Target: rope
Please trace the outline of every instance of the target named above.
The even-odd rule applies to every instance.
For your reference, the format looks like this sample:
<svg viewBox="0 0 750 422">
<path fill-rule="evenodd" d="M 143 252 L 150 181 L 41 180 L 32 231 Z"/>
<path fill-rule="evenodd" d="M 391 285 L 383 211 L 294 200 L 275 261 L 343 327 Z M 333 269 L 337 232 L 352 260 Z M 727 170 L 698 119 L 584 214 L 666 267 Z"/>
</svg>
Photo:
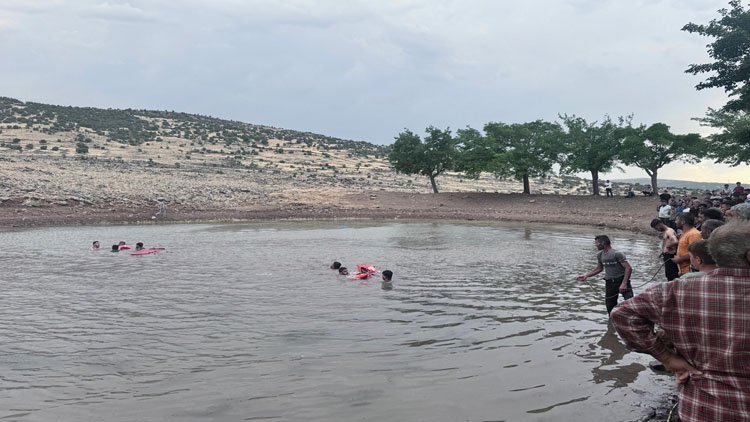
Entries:
<svg viewBox="0 0 750 422">
<path fill-rule="evenodd" d="M 678 402 L 677 404 L 676 402 L 670 411 L 667 418 L 666 422 L 670 422 L 671 421 L 673 412 L 677 406 Z"/>
<path fill-rule="evenodd" d="M 637 288 L 640 288 L 654 281 L 654 280 L 666 263 L 666 261 L 664 261 L 652 276 L 649 280 L 642 284 L 634 287 L 631 286 L 632 291 L 633 290 Z M 608 299 L 618 297 L 621 293 L 618 291 L 615 295 L 605 296 L 605 300 Z M 599 289 L 587 281 L 589 280 L 584 280 L 589 286 L 596 290 L 598 290 Z"/>
</svg>

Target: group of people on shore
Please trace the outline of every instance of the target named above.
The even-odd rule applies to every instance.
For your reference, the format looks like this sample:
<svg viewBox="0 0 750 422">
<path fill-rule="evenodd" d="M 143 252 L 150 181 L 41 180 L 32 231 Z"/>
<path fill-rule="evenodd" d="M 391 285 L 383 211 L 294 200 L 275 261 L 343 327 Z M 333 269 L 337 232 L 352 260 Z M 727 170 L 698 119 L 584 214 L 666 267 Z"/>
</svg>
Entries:
<svg viewBox="0 0 750 422">
<path fill-rule="evenodd" d="M 372 265 L 362 264 L 357 264 L 357 273 L 350 276 L 353 279 L 366 279 L 372 277 L 378 272 Z M 385 270 L 381 272 L 382 278 L 382 288 L 385 290 L 391 290 L 393 287 L 392 281 L 393 277 L 393 272 L 390 270 Z M 337 270 L 339 275 L 345 276 L 349 276 L 350 274 L 347 268 L 343 266 L 339 261 L 335 261 L 331 264 L 330 269 Z"/>
<path fill-rule="evenodd" d="M 613 249 L 609 237 L 605 235 L 596 236 L 594 241 L 597 248 L 597 267 L 577 277 L 581 282 L 600 272 L 605 271 L 605 301 L 610 320 L 627 346 L 636 351 L 650 354 L 658 360 L 665 369 L 675 374 L 678 384 L 678 414 L 681 421 L 750 421 L 750 293 L 750 203 L 746 202 L 747 193 L 738 181 L 736 189 L 722 191 L 722 198 L 684 198 L 678 201 L 664 194 L 660 195 L 661 205 L 657 208 L 658 216 L 651 221 L 651 227 L 659 232 L 666 283 L 657 283 L 640 294 L 634 296 L 630 281 L 633 270 L 623 253 Z M 626 300 L 617 304 L 620 295 Z M 676 208 L 669 204 L 677 202 Z"/>
</svg>

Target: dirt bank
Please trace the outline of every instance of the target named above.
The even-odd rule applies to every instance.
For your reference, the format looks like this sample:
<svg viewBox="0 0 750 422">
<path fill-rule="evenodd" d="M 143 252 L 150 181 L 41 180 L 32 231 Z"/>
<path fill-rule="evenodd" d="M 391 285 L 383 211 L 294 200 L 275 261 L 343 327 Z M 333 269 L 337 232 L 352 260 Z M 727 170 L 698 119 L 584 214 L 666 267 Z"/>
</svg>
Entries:
<svg viewBox="0 0 750 422">
<path fill-rule="evenodd" d="M 13 227 L 75 225 L 197 222 L 290 219 L 331 219 L 346 218 L 371 219 L 512 221 L 557 223 L 598 226 L 642 232 L 650 232 L 649 222 L 655 215 L 656 200 L 645 197 L 628 198 L 567 195 L 534 195 L 491 193 L 442 193 L 438 194 L 373 191 L 351 193 L 338 189 L 295 190 L 271 195 L 263 200 L 237 204 L 216 204 L 222 206 L 178 204 L 168 204 L 166 217 L 153 218 L 158 209 L 156 204 L 122 204 L 115 206 L 69 200 L 63 204 L 31 204 L 16 200 L 8 200 L 0 204 L 0 227 Z"/>
</svg>

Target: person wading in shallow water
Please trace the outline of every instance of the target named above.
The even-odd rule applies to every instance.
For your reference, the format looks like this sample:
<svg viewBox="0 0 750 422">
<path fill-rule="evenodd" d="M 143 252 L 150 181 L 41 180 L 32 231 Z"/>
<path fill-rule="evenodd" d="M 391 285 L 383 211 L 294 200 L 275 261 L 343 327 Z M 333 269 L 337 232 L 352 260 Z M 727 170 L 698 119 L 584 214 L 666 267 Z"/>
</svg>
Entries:
<svg viewBox="0 0 750 422">
<path fill-rule="evenodd" d="M 633 291 L 630 283 L 630 279 L 632 272 L 632 268 L 623 253 L 615 250 L 611 246 L 611 242 L 608 236 L 604 235 L 595 236 L 595 245 L 598 251 L 597 256 L 597 266 L 589 272 L 579 275 L 576 280 L 585 281 L 590 277 L 599 273 L 605 270 L 605 302 L 608 314 L 617 304 L 620 293 L 625 300 L 629 299 L 633 297 Z"/>
</svg>

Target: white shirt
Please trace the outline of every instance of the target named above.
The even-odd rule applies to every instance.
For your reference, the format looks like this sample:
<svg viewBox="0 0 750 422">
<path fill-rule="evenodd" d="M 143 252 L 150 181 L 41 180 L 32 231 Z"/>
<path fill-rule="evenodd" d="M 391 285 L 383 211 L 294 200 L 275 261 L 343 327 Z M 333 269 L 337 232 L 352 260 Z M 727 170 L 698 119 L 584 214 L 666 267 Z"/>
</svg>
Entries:
<svg viewBox="0 0 750 422">
<path fill-rule="evenodd" d="M 664 205 L 659 208 L 658 215 L 659 218 L 669 218 L 670 216 L 671 211 L 672 207 L 669 205 Z"/>
</svg>

